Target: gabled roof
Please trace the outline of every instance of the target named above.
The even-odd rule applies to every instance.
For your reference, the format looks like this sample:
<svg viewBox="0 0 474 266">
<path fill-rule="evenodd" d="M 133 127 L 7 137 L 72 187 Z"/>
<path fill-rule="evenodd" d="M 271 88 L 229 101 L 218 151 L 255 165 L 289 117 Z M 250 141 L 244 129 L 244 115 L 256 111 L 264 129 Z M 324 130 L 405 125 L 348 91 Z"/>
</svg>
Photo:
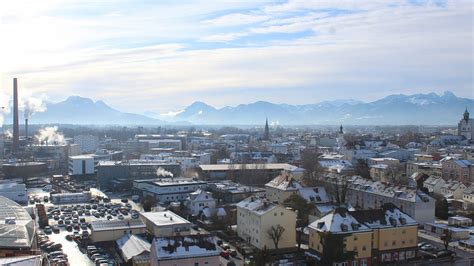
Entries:
<svg viewBox="0 0 474 266">
<path fill-rule="evenodd" d="M 214 200 L 212 196 L 212 193 L 205 191 L 201 189 L 199 189 L 189 194 L 189 198 L 188 199 L 192 201 L 205 201 Z M 206 197 L 207 195 L 207 199 Z"/>
<path fill-rule="evenodd" d="M 121 239 L 116 240 L 117 245 L 120 249 L 124 257 L 125 261 L 128 261 L 134 257 L 141 254 L 145 252 L 150 252 L 151 244 L 143 238 L 139 236 L 127 234 L 120 238 Z"/>
<path fill-rule="evenodd" d="M 328 196 L 324 187 L 305 187 L 298 189 L 298 194 L 309 202 L 312 203 L 325 203 L 330 202 L 330 200 Z"/>
<path fill-rule="evenodd" d="M 350 213 L 346 208 L 339 207 L 334 210 L 325 216 L 317 220 L 309 225 L 309 227 L 321 232 L 342 233 L 357 232 L 370 231 L 370 228 L 356 220 Z"/>
<path fill-rule="evenodd" d="M 385 203 L 381 209 L 365 210 L 357 210 L 350 213 L 360 222 L 366 225 L 370 228 L 393 227 L 412 226 L 416 226 L 417 222 L 410 216 L 399 209 L 393 204 L 389 203 Z"/>
<path fill-rule="evenodd" d="M 241 208 L 246 209 L 258 215 L 262 215 L 280 206 L 276 204 L 269 201 L 265 198 L 249 197 L 238 203 L 237 206 Z"/>
<path fill-rule="evenodd" d="M 302 188 L 301 184 L 290 174 L 288 172 L 284 172 L 266 184 L 265 186 L 275 188 L 280 190 L 289 191 L 295 191 L 301 188 Z"/>
</svg>

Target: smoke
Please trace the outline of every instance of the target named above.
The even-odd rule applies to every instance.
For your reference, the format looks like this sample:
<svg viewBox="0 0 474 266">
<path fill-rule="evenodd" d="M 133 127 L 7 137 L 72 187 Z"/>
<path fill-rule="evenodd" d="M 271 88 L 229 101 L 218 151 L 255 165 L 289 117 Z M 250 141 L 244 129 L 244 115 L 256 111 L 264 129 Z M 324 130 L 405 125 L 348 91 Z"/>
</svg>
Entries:
<svg viewBox="0 0 474 266">
<path fill-rule="evenodd" d="M 20 108 L 24 113 L 24 117 L 25 119 L 29 119 L 33 114 L 46 111 L 46 106 L 44 102 L 41 98 L 31 97 L 25 97 L 27 98 L 22 98 L 20 104 Z"/>
<path fill-rule="evenodd" d="M 10 111 L 9 95 L 6 94 L 2 92 L 0 94 L 0 127 L 3 126 L 4 119 L 4 115 L 9 113 Z"/>
<path fill-rule="evenodd" d="M 4 131 L 4 136 L 7 138 L 11 139 L 13 138 L 13 134 L 11 130 L 9 129 L 8 129 Z"/>
<path fill-rule="evenodd" d="M 156 170 L 156 175 L 158 176 L 167 177 L 165 176 L 173 177 L 173 173 L 170 172 L 160 167 Z"/>
<path fill-rule="evenodd" d="M 56 126 L 52 127 L 46 127 L 42 129 L 41 128 L 36 136 L 35 134 L 35 136 L 39 142 L 39 143 L 54 144 L 65 144 L 65 139 L 63 134 L 57 132 L 58 128 L 59 127 Z"/>
</svg>

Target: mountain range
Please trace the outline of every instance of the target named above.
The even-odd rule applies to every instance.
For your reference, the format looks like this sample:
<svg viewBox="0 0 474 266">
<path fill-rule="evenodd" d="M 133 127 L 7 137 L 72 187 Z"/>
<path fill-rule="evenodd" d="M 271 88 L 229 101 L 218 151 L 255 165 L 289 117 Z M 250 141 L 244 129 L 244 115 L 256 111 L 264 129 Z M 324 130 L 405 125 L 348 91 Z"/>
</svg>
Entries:
<svg viewBox="0 0 474 266">
<path fill-rule="evenodd" d="M 458 97 L 451 92 L 447 91 L 440 95 L 435 93 L 407 95 L 400 94 L 388 96 L 372 102 L 364 102 L 353 100 L 344 100 L 326 101 L 314 104 L 297 105 L 283 104 L 278 104 L 262 101 L 230 107 L 216 108 L 199 101 L 195 102 L 181 111 L 173 113 L 173 115 L 161 115 L 150 112 L 145 115 L 122 112 L 111 107 L 102 101 L 95 102 L 91 99 L 77 96 L 72 96 L 61 102 L 55 103 L 47 103 L 47 108 L 45 112 L 35 114 L 31 119 L 31 123 L 40 124 L 53 123 L 76 124 L 123 124 L 146 125 L 164 125 L 168 124 L 181 125 L 191 124 L 206 125 L 262 125 L 267 117 L 271 123 L 283 125 L 336 125 L 340 124 L 357 125 L 454 125 L 460 120 L 466 107 L 474 112 L 474 99 Z M 11 123 L 11 114 L 6 121 Z"/>
</svg>

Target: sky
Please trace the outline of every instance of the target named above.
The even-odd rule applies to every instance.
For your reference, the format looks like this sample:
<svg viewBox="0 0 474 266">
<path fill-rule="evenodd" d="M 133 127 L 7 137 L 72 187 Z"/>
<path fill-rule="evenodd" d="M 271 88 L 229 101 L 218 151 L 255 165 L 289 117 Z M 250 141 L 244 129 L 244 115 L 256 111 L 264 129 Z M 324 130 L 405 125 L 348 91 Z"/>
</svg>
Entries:
<svg viewBox="0 0 474 266">
<path fill-rule="evenodd" d="M 148 1 L 110 0 L 92 1 L 59 0 L 0 2 L 0 67 L 2 92 L 11 93 L 12 77 L 18 77 L 21 92 L 55 102 L 76 95 L 102 100 L 117 109 L 134 113 L 153 112 L 163 114 L 180 110 L 195 101 L 203 101 L 216 107 L 231 106 L 263 100 L 277 103 L 306 104 L 338 99 L 375 100 L 390 94 L 407 94 L 450 91 L 461 97 L 474 98 L 473 73 L 473 34 L 474 14 L 472 1 L 343 1 L 249 1 L 187 1 Z"/>
</svg>

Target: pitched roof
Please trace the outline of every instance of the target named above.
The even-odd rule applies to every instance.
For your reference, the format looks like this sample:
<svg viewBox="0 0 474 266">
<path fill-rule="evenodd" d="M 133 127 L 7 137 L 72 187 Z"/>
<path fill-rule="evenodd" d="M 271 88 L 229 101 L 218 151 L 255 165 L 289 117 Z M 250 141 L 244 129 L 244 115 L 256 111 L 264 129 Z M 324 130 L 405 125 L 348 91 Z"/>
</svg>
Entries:
<svg viewBox="0 0 474 266">
<path fill-rule="evenodd" d="M 237 207 L 243 208 L 248 210 L 258 215 L 262 215 L 280 206 L 276 204 L 269 201 L 265 198 L 250 197 L 243 200 L 237 204 Z"/>
<path fill-rule="evenodd" d="M 356 220 L 346 208 L 338 207 L 330 213 L 319 219 L 310 224 L 309 227 L 322 232 L 340 233 L 357 232 L 366 231 L 370 231 L 370 228 Z"/>
<path fill-rule="evenodd" d="M 143 238 L 137 235 L 133 235 L 127 234 L 120 238 L 121 239 L 116 240 L 117 245 L 120 249 L 124 257 L 125 261 L 127 261 L 138 255 L 139 255 L 145 252 L 150 252 L 151 244 L 148 242 Z"/>
<path fill-rule="evenodd" d="M 284 172 L 266 184 L 265 186 L 275 188 L 280 190 L 289 191 L 296 191 L 297 189 L 302 188 L 301 184 L 290 174 L 286 172 Z"/>
<path fill-rule="evenodd" d="M 385 203 L 381 209 L 365 210 L 357 210 L 350 213 L 360 222 L 366 225 L 371 228 L 389 227 L 393 227 L 410 226 L 408 225 L 416 226 L 417 222 L 410 216 L 399 209 L 392 203 Z"/>
</svg>

